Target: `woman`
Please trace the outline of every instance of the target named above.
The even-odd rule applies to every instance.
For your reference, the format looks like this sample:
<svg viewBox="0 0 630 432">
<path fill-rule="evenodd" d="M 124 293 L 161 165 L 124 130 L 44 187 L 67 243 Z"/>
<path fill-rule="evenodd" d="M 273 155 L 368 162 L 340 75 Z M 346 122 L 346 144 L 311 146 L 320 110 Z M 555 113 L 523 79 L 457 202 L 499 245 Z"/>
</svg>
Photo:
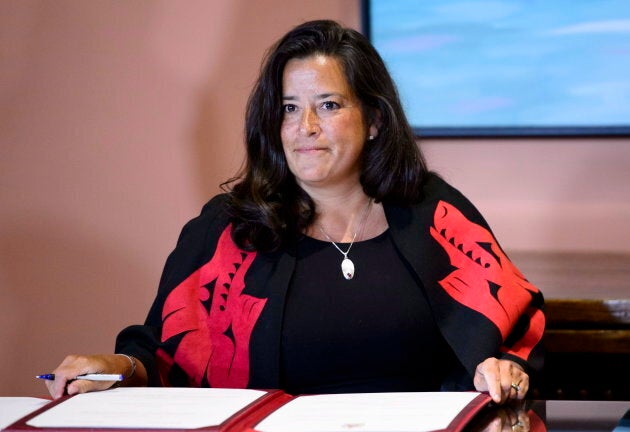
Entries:
<svg viewBox="0 0 630 432">
<path fill-rule="evenodd" d="M 292 393 L 459 390 L 488 391 L 496 403 L 526 396 L 531 369 L 539 367 L 539 346 L 544 326 L 541 293 L 528 283 L 502 252 L 483 218 L 464 196 L 428 170 L 401 107 L 395 86 L 378 54 L 361 34 L 330 21 L 314 21 L 298 26 L 282 38 L 269 52 L 259 79 L 249 99 L 246 120 L 247 163 L 242 175 L 224 185 L 229 191 L 212 199 L 197 217 L 185 226 L 176 247 L 167 261 L 155 301 L 144 325 L 123 329 L 117 340 L 116 355 L 68 356 L 57 369 L 48 390 L 55 396 L 108 388 L 113 384 L 71 379 L 87 372 L 122 373 L 126 378 L 121 385 L 151 385 L 280 388 Z"/>
</svg>

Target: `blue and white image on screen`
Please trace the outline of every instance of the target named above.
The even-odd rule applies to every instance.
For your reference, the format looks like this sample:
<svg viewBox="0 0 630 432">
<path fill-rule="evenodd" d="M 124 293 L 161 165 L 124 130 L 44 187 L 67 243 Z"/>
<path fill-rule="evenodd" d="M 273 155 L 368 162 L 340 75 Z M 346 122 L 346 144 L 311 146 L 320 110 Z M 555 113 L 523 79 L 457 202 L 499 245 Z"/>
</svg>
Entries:
<svg viewBox="0 0 630 432">
<path fill-rule="evenodd" d="M 482 127 L 613 126 L 630 124 L 630 0 L 493 0 L 484 1 L 428 0 L 369 0 L 370 36 L 373 43 L 383 57 L 399 88 L 407 114 L 413 127 Z"/>
</svg>

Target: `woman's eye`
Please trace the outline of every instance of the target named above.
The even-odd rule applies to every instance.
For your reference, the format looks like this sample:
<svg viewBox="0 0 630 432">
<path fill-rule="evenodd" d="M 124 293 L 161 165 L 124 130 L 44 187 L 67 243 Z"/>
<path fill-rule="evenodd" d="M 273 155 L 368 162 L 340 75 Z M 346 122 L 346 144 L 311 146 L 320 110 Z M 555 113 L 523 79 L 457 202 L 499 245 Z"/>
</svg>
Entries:
<svg viewBox="0 0 630 432">
<path fill-rule="evenodd" d="M 338 103 L 331 101 L 326 101 L 322 103 L 322 108 L 326 110 L 332 110 L 337 109 L 340 107 Z"/>
<path fill-rule="evenodd" d="M 283 106 L 283 112 L 286 113 L 291 113 L 296 111 L 297 109 L 297 107 L 295 105 L 291 104 L 287 104 Z"/>
</svg>

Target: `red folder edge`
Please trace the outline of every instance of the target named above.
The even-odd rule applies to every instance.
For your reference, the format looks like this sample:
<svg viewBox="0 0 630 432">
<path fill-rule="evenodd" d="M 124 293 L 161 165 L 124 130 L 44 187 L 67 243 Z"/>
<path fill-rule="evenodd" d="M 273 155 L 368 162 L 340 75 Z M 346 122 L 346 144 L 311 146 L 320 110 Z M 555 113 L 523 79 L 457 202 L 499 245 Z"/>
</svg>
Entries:
<svg viewBox="0 0 630 432">
<path fill-rule="evenodd" d="M 36 427 L 26 424 L 29 420 L 74 396 L 64 396 L 49 403 L 30 413 L 3 429 L 2 432 L 25 431 L 36 432 L 34 431 L 47 432 L 96 432 L 119 431 L 152 432 L 170 432 L 211 431 L 230 432 L 243 431 L 243 424 L 250 419 L 262 419 L 275 409 L 290 400 L 292 397 L 280 390 L 264 390 L 266 393 L 229 417 L 225 421 L 218 425 L 210 425 L 199 428 L 191 429 L 163 428 L 157 429 L 145 428 L 141 429 L 111 428 L 43 427 Z"/>
<path fill-rule="evenodd" d="M 133 431 L 152 432 L 197 431 L 244 432 L 256 432 L 255 427 L 265 418 L 295 397 L 280 390 L 270 390 L 265 394 L 235 413 L 219 425 L 209 425 L 201 428 L 193 429 L 133 429 Z M 132 429 L 116 428 L 67 428 L 59 427 L 41 428 L 28 425 L 29 420 L 73 396 L 65 396 L 47 404 L 6 427 L 2 432 L 22 431 L 63 432 L 98 432 L 127 430 L 132 432 Z M 491 400 L 488 394 L 478 394 L 464 409 L 462 409 L 444 431 L 449 432 L 461 432 L 464 428 Z"/>
<path fill-rule="evenodd" d="M 258 424 L 265 418 L 282 406 L 294 398 L 295 397 L 281 391 L 278 391 L 273 397 L 266 400 L 264 404 L 258 404 L 257 406 L 240 416 L 235 416 L 234 422 L 231 422 L 224 432 L 256 432 L 255 427 Z"/>
<path fill-rule="evenodd" d="M 487 393 L 481 393 L 470 402 L 465 408 L 461 410 L 445 430 L 449 432 L 461 432 L 467 424 L 483 409 L 487 406 L 492 399 Z"/>
<path fill-rule="evenodd" d="M 32 418 L 46 411 L 52 407 L 66 400 L 73 396 L 64 396 L 58 399 L 53 400 L 43 406 L 19 419 L 2 430 L 2 432 L 12 431 L 19 430 L 38 430 L 42 428 L 37 428 L 27 425 L 26 422 Z"/>
<path fill-rule="evenodd" d="M 468 423 L 482 410 L 487 406 L 492 399 L 487 393 L 482 393 L 478 395 L 459 412 L 447 427 L 446 429 L 433 432 L 462 432 Z M 234 432 L 258 432 L 256 427 L 261 421 L 280 407 L 298 396 L 292 396 L 284 393 L 267 405 L 263 406 L 250 416 L 243 418 L 238 422 L 234 424 L 235 427 Z"/>
</svg>

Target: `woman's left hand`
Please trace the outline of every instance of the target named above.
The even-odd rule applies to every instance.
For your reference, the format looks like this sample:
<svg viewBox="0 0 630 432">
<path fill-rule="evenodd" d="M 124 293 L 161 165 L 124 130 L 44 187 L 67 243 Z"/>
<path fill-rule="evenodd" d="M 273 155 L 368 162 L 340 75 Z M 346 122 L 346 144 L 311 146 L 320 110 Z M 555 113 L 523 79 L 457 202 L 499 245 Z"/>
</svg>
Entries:
<svg viewBox="0 0 630 432">
<path fill-rule="evenodd" d="M 473 380 L 476 390 L 481 391 L 487 391 L 495 403 L 501 404 L 510 399 L 523 399 L 528 391 L 529 385 L 529 376 L 518 363 L 508 360 L 501 360 L 494 358 L 488 358 L 477 366 Z"/>
</svg>

